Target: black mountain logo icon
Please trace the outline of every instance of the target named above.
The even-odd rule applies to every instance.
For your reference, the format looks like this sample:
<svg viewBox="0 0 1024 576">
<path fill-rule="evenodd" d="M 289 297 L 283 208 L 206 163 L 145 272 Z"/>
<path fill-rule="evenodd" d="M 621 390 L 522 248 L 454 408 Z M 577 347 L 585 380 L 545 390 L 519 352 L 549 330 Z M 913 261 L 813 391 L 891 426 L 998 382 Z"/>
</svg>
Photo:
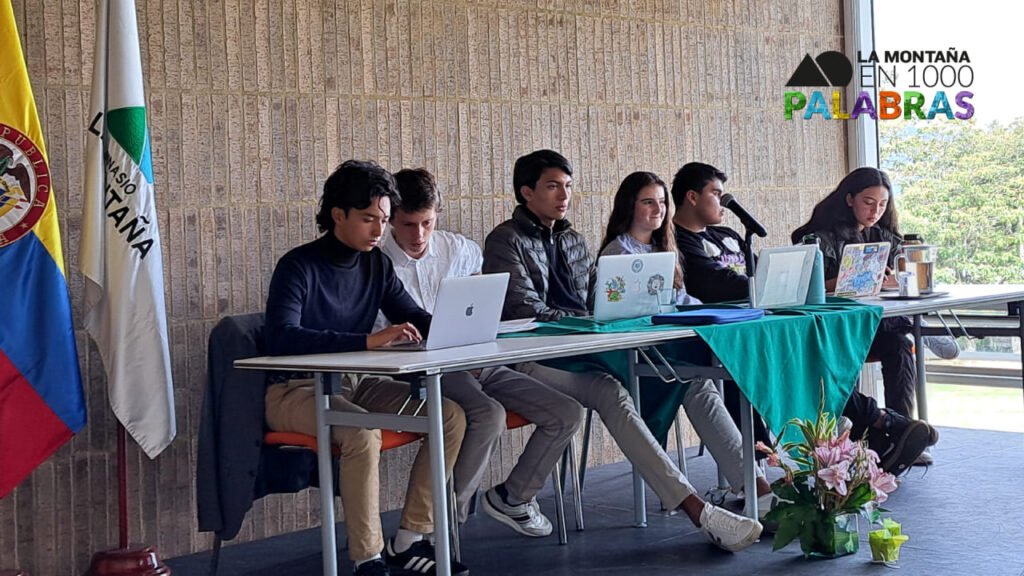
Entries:
<svg viewBox="0 0 1024 576">
<path fill-rule="evenodd" d="M 853 67 L 849 59 L 840 52 L 832 51 L 827 51 L 820 54 L 814 59 L 807 53 L 785 86 L 787 87 L 810 86 L 828 86 L 839 87 L 848 85 L 852 78 L 853 72 Z"/>
</svg>

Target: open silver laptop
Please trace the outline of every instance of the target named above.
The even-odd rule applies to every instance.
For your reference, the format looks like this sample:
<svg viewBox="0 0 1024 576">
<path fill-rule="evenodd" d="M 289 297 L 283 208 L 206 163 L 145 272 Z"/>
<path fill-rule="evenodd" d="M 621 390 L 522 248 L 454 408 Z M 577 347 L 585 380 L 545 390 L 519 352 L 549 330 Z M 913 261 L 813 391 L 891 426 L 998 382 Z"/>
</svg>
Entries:
<svg viewBox="0 0 1024 576">
<path fill-rule="evenodd" d="M 455 278 L 442 279 L 438 292 L 429 333 L 426 339 L 418 343 L 410 341 L 401 342 L 379 348 L 379 350 L 398 351 L 423 351 L 490 342 L 496 339 L 497 332 L 509 279 L 508 272 Z"/>
<path fill-rule="evenodd" d="M 813 245 L 798 245 L 789 247 L 767 248 L 760 251 L 756 267 L 751 307 L 756 308 L 768 309 L 802 305 L 805 303 L 817 247 Z"/>
<path fill-rule="evenodd" d="M 594 313 L 594 320 L 603 321 L 651 316 L 660 313 L 659 291 L 672 289 L 677 255 L 673 252 L 656 252 L 648 254 L 630 254 L 603 256 L 598 259 Z"/>
</svg>

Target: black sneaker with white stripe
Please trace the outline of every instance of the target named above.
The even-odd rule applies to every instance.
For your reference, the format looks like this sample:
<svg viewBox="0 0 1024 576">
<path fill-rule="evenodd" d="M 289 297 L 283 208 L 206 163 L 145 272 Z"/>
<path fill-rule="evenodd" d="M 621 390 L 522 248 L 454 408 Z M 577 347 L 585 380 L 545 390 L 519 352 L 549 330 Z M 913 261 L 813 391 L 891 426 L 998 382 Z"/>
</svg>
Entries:
<svg viewBox="0 0 1024 576">
<path fill-rule="evenodd" d="M 383 559 L 377 558 L 372 560 L 365 562 L 354 569 L 353 576 L 390 576 L 390 573 L 386 564 Z"/>
<path fill-rule="evenodd" d="M 400 553 L 395 551 L 393 539 L 388 539 L 385 548 L 385 558 L 392 576 L 416 576 L 420 575 L 435 576 L 437 573 L 435 559 L 435 548 L 428 540 L 421 540 L 415 543 L 407 550 Z M 469 576 L 469 570 L 466 566 L 452 558 L 451 563 L 451 576 Z"/>
</svg>

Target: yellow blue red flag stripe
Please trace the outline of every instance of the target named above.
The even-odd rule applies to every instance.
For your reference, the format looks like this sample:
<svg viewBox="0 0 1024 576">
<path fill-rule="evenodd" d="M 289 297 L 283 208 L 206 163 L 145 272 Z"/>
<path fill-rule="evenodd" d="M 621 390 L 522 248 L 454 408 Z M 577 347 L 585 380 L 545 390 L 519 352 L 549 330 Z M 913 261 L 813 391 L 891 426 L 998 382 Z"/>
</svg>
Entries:
<svg viewBox="0 0 1024 576">
<path fill-rule="evenodd" d="M 0 0 L 0 84 L 4 93 L 0 101 L 0 274 L 3 278 L 3 312 L 0 316 L 0 498 L 6 495 L 37 466 L 84 426 L 86 417 L 56 210 L 43 138 L 29 81 L 10 0 Z"/>
</svg>

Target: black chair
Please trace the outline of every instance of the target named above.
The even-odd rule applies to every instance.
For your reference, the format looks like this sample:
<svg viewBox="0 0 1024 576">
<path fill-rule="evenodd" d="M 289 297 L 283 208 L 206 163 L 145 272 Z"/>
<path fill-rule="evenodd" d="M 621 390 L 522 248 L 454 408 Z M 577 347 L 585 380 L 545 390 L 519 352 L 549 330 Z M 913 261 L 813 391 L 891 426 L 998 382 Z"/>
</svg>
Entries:
<svg viewBox="0 0 1024 576">
<path fill-rule="evenodd" d="M 235 360 L 262 355 L 263 313 L 222 318 L 209 336 L 207 386 L 204 394 L 199 433 L 196 481 L 198 525 L 199 532 L 214 532 L 215 536 L 209 572 L 216 575 L 222 541 L 234 539 L 254 501 L 268 494 L 298 492 L 311 486 L 318 486 L 317 461 L 315 452 L 265 444 L 265 372 L 256 370 L 237 370 L 232 366 Z"/>
</svg>

